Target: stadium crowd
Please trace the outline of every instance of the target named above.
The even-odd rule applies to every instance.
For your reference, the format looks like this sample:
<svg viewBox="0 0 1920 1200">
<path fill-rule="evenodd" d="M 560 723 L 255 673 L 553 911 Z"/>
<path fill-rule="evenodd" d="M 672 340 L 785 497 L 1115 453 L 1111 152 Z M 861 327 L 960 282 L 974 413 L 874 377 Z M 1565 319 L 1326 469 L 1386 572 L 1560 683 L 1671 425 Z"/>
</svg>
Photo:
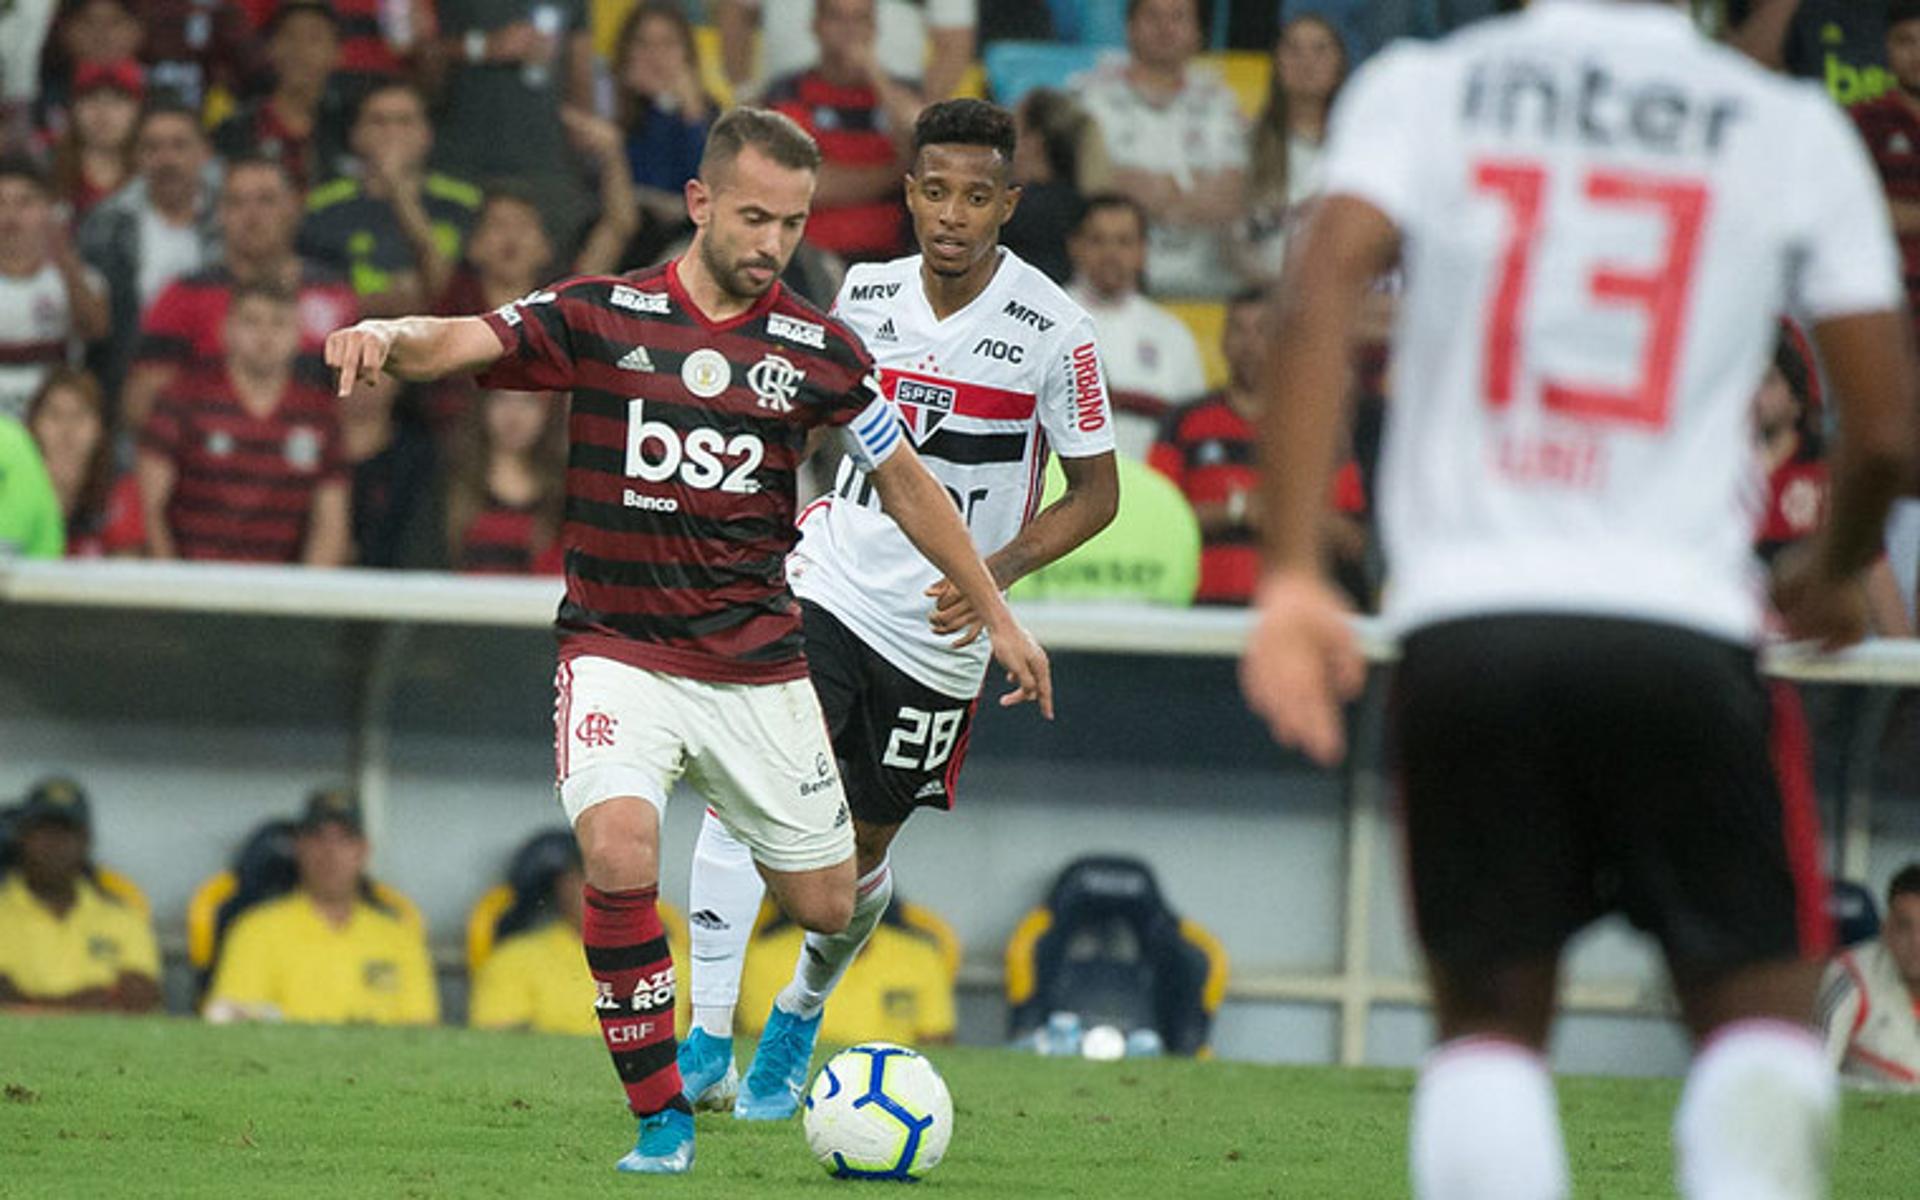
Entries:
<svg viewBox="0 0 1920 1200">
<path fill-rule="evenodd" d="M 362 315 L 482 313 L 568 272 L 630 271 L 677 254 L 691 233 L 683 195 L 710 123 L 731 102 L 754 100 L 792 116 L 817 137 L 825 157 L 814 213 L 788 283 L 824 307 L 850 264 L 909 252 L 901 185 L 908 131 L 924 104 L 958 93 L 989 94 L 1016 108 L 1022 138 L 1014 170 L 1026 193 L 1005 242 L 1064 285 L 1094 315 L 1114 396 L 1120 452 L 1163 472 L 1186 497 L 1202 538 L 1195 590 L 1139 589 L 1128 580 L 1196 575 L 1166 554 L 1080 572 L 1081 592 L 1211 604 L 1244 603 L 1261 516 L 1253 493 L 1258 303 L 1278 281 L 1288 232 L 1314 197 L 1329 112 L 1351 67 L 1392 36 L 1434 34 L 1505 5 L 1487 0 L 1431 5 L 1259 0 L 793 0 L 223 0 L 186 6 L 139 0 L 72 0 L 12 6 L 0 18 L 0 459 L 0 550 L 33 556 L 137 556 L 518 573 L 559 571 L 565 403 L 553 395 L 483 393 L 469 383 L 373 389 L 334 403 L 317 356 L 324 334 Z M 1808 0 L 1734 0 L 1694 6 L 1760 60 L 1822 80 L 1853 111 L 1888 180 L 1913 288 L 1920 289 L 1920 104 L 1920 24 L 1910 7 Z M 1383 583 L 1369 515 L 1395 288 L 1383 279 L 1355 376 L 1362 396 L 1326 537 L 1346 588 L 1364 609 Z M 1782 406 L 1759 401 L 1772 487 L 1762 542 L 1810 530 L 1823 505 L 1818 375 L 1799 340 L 1800 405 L 1789 437 Z M 1909 552 L 1881 579 L 1880 628 L 1907 632 L 1915 569 Z M 1155 506 L 1138 523 L 1186 555 L 1185 517 Z"/>
</svg>

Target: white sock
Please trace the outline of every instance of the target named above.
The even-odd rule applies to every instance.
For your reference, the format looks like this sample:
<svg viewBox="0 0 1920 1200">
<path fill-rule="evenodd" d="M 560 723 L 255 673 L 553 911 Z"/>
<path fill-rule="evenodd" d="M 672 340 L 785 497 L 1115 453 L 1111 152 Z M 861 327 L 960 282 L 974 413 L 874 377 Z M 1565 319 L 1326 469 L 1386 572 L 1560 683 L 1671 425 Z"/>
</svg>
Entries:
<svg viewBox="0 0 1920 1200">
<path fill-rule="evenodd" d="M 749 848 L 734 837 L 710 809 L 705 816 L 695 849 L 690 887 L 690 988 L 694 1025 L 713 1037 L 731 1038 L 746 949 L 766 886 L 755 865 Z"/>
<path fill-rule="evenodd" d="M 1681 1193 L 1690 1200 L 1809 1200 L 1825 1196 L 1828 1155 L 1835 1130 L 1838 1101 L 1837 1082 L 1822 1045 L 1809 1030 L 1787 1022 L 1755 1019 L 1735 1022 L 1715 1032 L 1694 1059 L 1674 1122 L 1677 1175 Z"/>
<path fill-rule="evenodd" d="M 1467 1036 L 1436 1047 L 1424 1063 L 1414 1092 L 1410 1128 L 1410 1163 L 1414 1196 L 1419 1200 L 1562 1200 L 1571 1191 L 1552 1078 L 1545 1063 L 1534 1050 L 1503 1038 Z"/>
<path fill-rule="evenodd" d="M 885 860 L 858 881 L 854 911 L 846 928 L 833 936 L 808 932 L 791 981 L 776 999 L 777 1006 L 807 1020 L 817 1015 L 878 924 L 894 893 L 889 861 Z"/>
</svg>

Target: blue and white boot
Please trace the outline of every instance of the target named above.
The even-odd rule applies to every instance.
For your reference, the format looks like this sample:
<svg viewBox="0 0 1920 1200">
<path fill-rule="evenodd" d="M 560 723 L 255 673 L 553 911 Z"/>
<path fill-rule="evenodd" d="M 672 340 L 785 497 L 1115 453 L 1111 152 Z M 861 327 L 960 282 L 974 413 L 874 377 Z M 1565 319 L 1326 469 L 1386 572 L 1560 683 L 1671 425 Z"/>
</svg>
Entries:
<svg viewBox="0 0 1920 1200">
<path fill-rule="evenodd" d="M 678 1067 L 683 1083 L 683 1094 L 695 1111 L 728 1111 L 733 1109 L 740 1087 L 740 1077 L 734 1062 L 732 1038 L 717 1038 L 696 1027 L 678 1047 Z"/>
<path fill-rule="evenodd" d="M 676 1109 L 669 1109 L 640 1119 L 638 1136 L 635 1148 L 616 1163 L 616 1170 L 625 1173 L 660 1174 L 683 1174 L 692 1167 L 694 1156 L 694 1123 L 691 1115 Z"/>
<path fill-rule="evenodd" d="M 808 1080 L 808 1071 L 822 1016 L 805 1019 L 785 1011 L 775 1004 L 761 1036 L 750 1069 L 741 1084 L 734 1112 L 736 1119 L 770 1121 L 789 1119 L 797 1110 Z"/>
</svg>

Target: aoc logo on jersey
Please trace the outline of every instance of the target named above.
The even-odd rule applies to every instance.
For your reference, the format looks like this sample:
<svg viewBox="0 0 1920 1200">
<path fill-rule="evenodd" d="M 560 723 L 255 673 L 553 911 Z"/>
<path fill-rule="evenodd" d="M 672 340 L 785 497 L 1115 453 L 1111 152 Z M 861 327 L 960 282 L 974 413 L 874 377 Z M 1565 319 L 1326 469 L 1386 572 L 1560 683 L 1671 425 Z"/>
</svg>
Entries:
<svg viewBox="0 0 1920 1200">
<path fill-rule="evenodd" d="M 893 401 L 917 441 L 922 441 L 936 429 L 952 411 L 956 398 L 955 388 L 902 377 L 897 383 Z"/>
</svg>

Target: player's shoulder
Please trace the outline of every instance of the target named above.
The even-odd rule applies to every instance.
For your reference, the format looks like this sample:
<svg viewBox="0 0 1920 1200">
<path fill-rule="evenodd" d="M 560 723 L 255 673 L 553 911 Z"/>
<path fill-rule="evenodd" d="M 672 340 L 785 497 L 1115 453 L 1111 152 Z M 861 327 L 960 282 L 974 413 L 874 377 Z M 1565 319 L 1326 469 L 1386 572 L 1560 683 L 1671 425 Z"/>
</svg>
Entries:
<svg viewBox="0 0 1920 1200">
<path fill-rule="evenodd" d="M 846 322 L 825 312 L 793 289 L 780 285 L 779 291 L 765 318 L 766 333 L 771 340 L 789 343 L 797 348 L 841 365 L 864 370 L 870 363 L 871 356 L 862 340 Z"/>
<path fill-rule="evenodd" d="M 1002 271 L 1007 273 L 1001 289 L 1001 296 L 993 316 L 1024 326 L 1046 339 L 1065 340 L 1092 328 L 1092 317 L 1068 292 L 1046 274 L 1011 251 L 1003 249 Z"/>
</svg>

